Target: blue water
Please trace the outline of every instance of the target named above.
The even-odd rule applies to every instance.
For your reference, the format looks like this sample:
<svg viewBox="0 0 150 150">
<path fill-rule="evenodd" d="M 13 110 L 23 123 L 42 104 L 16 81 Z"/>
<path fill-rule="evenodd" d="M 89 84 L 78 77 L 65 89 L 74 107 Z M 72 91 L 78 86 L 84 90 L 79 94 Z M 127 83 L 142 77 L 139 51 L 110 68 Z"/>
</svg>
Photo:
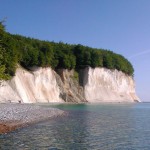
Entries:
<svg viewBox="0 0 150 150">
<path fill-rule="evenodd" d="M 0 149 L 3 150 L 150 150 L 150 103 L 140 103 L 136 104 L 92 104 L 56 105 L 51 106 L 46 104 L 44 107 L 56 107 L 67 111 L 69 115 L 55 118 L 48 121 L 42 122 L 25 128 L 19 129 L 10 133 L 4 135 L 0 135 Z"/>
</svg>

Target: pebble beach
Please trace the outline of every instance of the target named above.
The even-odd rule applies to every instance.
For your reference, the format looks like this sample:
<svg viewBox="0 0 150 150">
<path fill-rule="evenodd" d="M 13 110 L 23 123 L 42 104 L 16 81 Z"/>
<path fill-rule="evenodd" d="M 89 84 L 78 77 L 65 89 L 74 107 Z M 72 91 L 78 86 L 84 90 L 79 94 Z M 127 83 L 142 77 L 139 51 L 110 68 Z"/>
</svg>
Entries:
<svg viewBox="0 0 150 150">
<path fill-rule="evenodd" d="M 27 126 L 31 124 L 46 120 L 51 118 L 59 116 L 64 114 L 64 111 L 60 110 L 56 108 L 49 108 L 42 106 L 40 106 L 32 104 L 23 104 L 10 103 L 6 104 L 0 104 L 0 134 L 3 134 L 14 130 L 18 128 Z"/>
</svg>

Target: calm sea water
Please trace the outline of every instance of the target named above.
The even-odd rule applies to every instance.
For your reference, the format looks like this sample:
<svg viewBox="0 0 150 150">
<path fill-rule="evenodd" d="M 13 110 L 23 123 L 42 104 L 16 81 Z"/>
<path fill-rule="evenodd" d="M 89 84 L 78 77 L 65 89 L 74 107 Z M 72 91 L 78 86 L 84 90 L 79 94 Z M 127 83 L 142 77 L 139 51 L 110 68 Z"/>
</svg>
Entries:
<svg viewBox="0 0 150 150">
<path fill-rule="evenodd" d="M 68 112 L 67 116 L 58 117 L 45 122 L 40 123 L 21 129 L 15 131 L 4 135 L 0 135 L 0 149 L 3 150 L 150 150 L 150 103 L 140 103 L 136 104 L 78 104 L 70 105 L 72 104 L 64 105 L 55 105 L 51 106 L 46 104 L 44 107 L 55 107 L 59 108 Z"/>
</svg>

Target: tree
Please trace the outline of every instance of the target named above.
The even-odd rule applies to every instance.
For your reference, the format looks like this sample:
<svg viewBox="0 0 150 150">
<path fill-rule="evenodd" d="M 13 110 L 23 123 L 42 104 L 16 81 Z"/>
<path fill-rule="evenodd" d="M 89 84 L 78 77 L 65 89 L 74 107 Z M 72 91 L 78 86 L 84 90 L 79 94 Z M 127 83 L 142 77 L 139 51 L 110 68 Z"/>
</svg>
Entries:
<svg viewBox="0 0 150 150">
<path fill-rule="evenodd" d="M 93 50 L 91 53 L 91 67 L 95 68 L 96 67 L 102 67 L 103 65 L 103 59 L 100 49 L 99 51 L 97 50 Z"/>
<path fill-rule="evenodd" d="M 103 66 L 109 69 L 114 69 L 114 64 L 112 55 L 111 55 L 108 53 L 107 53 L 103 55 Z"/>
<path fill-rule="evenodd" d="M 5 48 L 4 48 L 2 39 L 4 35 L 4 31 L 5 29 L 1 21 L 0 23 L 0 80 L 5 79 L 9 79 L 10 76 L 6 73 L 6 68 L 4 60 Z"/>
</svg>

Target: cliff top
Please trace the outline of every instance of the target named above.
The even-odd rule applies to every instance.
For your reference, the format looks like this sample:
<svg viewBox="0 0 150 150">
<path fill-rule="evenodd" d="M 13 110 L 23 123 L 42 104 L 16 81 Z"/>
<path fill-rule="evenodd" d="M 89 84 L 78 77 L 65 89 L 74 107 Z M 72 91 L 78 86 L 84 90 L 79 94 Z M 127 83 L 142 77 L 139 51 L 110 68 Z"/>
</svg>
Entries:
<svg viewBox="0 0 150 150">
<path fill-rule="evenodd" d="M 22 36 L 20 35 L 15 35 L 8 33 L 4 30 L 4 26 L 0 22 L 0 75 L 0 79 L 8 79 L 15 74 L 16 67 L 18 63 L 25 68 L 28 68 L 34 66 L 47 67 L 51 67 L 54 69 L 64 68 L 65 69 L 79 69 L 84 68 L 87 66 L 91 66 L 92 68 L 99 67 L 104 67 L 110 69 L 116 69 L 125 73 L 129 75 L 133 75 L 134 71 L 134 70 L 131 64 L 127 59 L 120 55 L 108 50 L 102 49 L 93 48 L 79 44 L 77 45 L 73 45 L 60 42 L 58 43 L 40 40 Z"/>
</svg>

